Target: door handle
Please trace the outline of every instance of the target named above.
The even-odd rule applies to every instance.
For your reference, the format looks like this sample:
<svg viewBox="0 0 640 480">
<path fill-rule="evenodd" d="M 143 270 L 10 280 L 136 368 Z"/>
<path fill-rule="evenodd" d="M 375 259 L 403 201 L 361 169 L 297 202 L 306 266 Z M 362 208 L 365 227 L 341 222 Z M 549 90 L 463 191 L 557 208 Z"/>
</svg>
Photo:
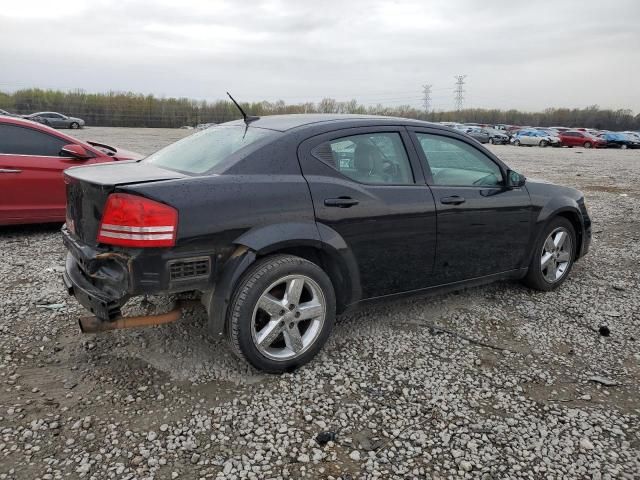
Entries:
<svg viewBox="0 0 640 480">
<path fill-rule="evenodd" d="M 340 197 L 338 198 L 330 198 L 324 200 L 324 205 L 328 207 L 349 208 L 358 204 L 359 201 L 349 197 Z"/>
<path fill-rule="evenodd" d="M 20 173 L 23 171 L 19 169 L 4 168 L 0 168 L 0 173 Z"/>
<path fill-rule="evenodd" d="M 465 202 L 464 198 L 457 195 L 453 195 L 455 196 L 444 197 L 440 199 L 441 204 L 446 204 L 457 205 L 461 204 Z"/>
</svg>

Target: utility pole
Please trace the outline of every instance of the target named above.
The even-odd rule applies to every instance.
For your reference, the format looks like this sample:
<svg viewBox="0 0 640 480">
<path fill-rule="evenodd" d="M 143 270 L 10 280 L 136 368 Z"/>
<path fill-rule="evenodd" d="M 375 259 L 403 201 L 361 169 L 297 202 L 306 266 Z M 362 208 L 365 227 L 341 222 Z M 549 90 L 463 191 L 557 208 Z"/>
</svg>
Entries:
<svg viewBox="0 0 640 480">
<path fill-rule="evenodd" d="M 455 105 L 457 111 L 461 111 L 463 106 L 464 96 L 464 89 L 465 79 L 467 75 L 457 75 L 453 77 L 456 79 L 454 94 Z"/>
<path fill-rule="evenodd" d="M 423 102 L 425 113 L 429 113 L 431 105 L 431 95 L 432 85 L 430 84 L 425 84 L 427 85 L 423 85 Z"/>
</svg>

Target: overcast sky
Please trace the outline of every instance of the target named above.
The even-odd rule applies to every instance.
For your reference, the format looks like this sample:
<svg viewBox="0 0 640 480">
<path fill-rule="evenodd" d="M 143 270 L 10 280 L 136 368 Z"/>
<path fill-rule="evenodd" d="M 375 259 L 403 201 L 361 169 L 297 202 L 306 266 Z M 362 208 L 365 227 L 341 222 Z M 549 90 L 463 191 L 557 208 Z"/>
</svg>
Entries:
<svg viewBox="0 0 640 480">
<path fill-rule="evenodd" d="M 598 103 L 601 107 L 630 108 L 640 114 L 640 0 L 493 1 L 489 0 L 385 1 L 363 0 L 294 1 L 134 0 L 22 0 L 4 2 L 0 14 L 0 91 L 27 87 L 80 88 L 93 92 L 119 90 L 212 100 L 222 98 L 227 89 L 242 101 L 283 99 L 288 103 L 317 101 L 326 96 L 342 100 L 357 99 L 360 103 L 421 106 L 422 84 L 432 84 L 432 105 L 437 110 L 453 109 L 454 74 L 466 74 L 465 106 L 537 110 L 552 106 L 582 107 Z"/>
</svg>

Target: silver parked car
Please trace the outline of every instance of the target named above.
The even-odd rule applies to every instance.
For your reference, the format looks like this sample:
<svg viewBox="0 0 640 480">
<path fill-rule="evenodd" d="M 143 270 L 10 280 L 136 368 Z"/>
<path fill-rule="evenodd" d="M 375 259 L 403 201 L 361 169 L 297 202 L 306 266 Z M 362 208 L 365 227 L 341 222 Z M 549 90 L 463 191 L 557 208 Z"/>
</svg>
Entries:
<svg viewBox="0 0 640 480">
<path fill-rule="evenodd" d="M 76 129 L 81 128 L 85 125 L 85 121 L 79 118 L 71 117 L 55 112 L 38 112 L 28 115 L 22 115 L 23 118 L 34 121 L 56 128 L 65 128 Z"/>
<path fill-rule="evenodd" d="M 532 146 L 536 145 L 541 147 L 552 146 L 561 146 L 562 144 L 561 139 L 556 135 L 549 131 L 545 131 L 534 129 L 524 129 L 517 132 L 512 139 L 513 144 L 517 146 L 525 145 L 528 146 Z"/>
</svg>

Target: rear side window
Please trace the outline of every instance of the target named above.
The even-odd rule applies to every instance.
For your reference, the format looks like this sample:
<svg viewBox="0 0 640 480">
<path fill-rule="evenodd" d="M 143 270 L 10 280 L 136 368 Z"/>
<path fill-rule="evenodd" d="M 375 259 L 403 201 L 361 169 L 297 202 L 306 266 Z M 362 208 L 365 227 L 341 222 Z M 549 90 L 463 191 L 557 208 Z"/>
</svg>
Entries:
<svg viewBox="0 0 640 480">
<path fill-rule="evenodd" d="M 347 177 L 360 183 L 373 184 L 414 184 L 414 179 L 407 154 L 403 143 L 400 134 L 395 132 L 356 135 L 345 137 L 325 142 L 315 147 L 311 153 L 315 157 L 331 166 Z"/>
<path fill-rule="evenodd" d="M 253 127 L 246 128 L 243 126 L 215 126 L 189 136 L 162 149 L 146 158 L 145 161 L 161 167 L 193 174 L 201 174 L 211 170 L 233 154 L 250 145 L 262 139 L 274 136 L 279 132 Z"/>
<path fill-rule="evenodd" d="M 28 155 L 39 156 L 59 156 L 62 147 L 70 142 L 63 139 L 26 127 L 4 124 L 0 124 L 0 154 Z"/>
</svg>

